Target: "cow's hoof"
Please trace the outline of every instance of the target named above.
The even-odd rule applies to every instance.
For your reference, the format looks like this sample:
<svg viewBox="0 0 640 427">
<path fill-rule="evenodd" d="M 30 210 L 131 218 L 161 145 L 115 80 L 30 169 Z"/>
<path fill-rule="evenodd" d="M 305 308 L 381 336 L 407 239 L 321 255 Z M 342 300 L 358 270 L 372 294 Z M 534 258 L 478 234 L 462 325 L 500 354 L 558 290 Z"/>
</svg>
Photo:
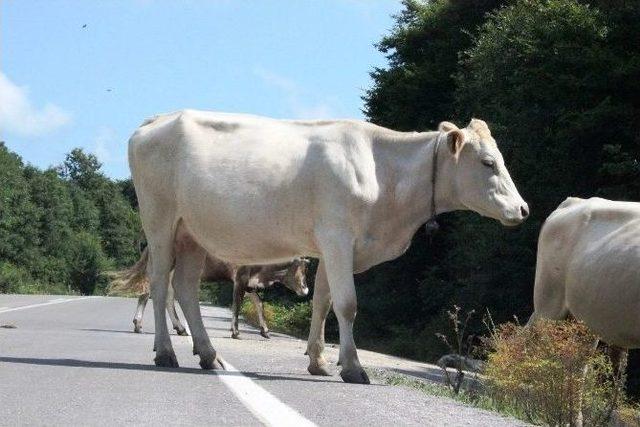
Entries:
<svg viewBox="0 0 640 427">
<path fill-rule="evenodd" d="M 179 366 L 175 353 L 171 352 L 172 353 L 161 354 L 157 355 L 154 359 L 155 365 L 159 367 L 163 367 L 178 368 Z"/>
<path fill-rule="evenodd" d="M 348 383 L 365 384 L 370 384 L 369 378 L 364 369 L 360 368 L 354 368 L 356 369 L 347 370 L 343 369 L 340 374 L 344 382 Z"/>
<path fill-rule="evenodd" d="M 239 332 L 233 332 L 231 336 L 234 339 L 240 339 L 239 336 Z"/>
<path fill-rule="evenodd" d="M 270 339 L 270 336 L 268 331 L 261 331 L 260 335 L 267 339 Z"/>
<path fill-rule="evenodd" d="M 310 363 L 307 369 L 308 371 L 311 375 L 322 376 L 331 376 L 332 374 L 328 369 L 328 365 L 325 364 L 321 365 Z"/>
<path fill-rule="evenodd" d="M 220 359 L 215 356 L 211 357 L 201 358 L 200 363 L 201 368 L 205 370 L 209 370 L 213 369 L 218 370 L 223 370 L 225 369 L 223 364 Z"/>
<path fill-rule="evenodd" d="M 177 334 L 180 336 L 188 336 L 188 333 L 184 327 L 177 327 L 173 329 L 175 329 Z"/>
</svg>

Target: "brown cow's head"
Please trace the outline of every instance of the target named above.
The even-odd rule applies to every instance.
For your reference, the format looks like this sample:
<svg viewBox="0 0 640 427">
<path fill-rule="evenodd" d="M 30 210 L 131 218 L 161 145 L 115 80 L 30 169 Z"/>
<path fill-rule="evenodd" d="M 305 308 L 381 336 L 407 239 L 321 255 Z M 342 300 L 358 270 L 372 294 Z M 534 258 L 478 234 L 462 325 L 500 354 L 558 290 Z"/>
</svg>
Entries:
<svg viewBox="0 0 640 427">
<path fill-rule="evenodd" d="M 294 259 L 288 268 L 283 283 L 286 287 L 294 292 L 299 296 L 306 296 L 309 291 L 306 282 L 306 273 L 308 264 L 310 263 L 309 259 L 299 257 Z"/>
</svg>

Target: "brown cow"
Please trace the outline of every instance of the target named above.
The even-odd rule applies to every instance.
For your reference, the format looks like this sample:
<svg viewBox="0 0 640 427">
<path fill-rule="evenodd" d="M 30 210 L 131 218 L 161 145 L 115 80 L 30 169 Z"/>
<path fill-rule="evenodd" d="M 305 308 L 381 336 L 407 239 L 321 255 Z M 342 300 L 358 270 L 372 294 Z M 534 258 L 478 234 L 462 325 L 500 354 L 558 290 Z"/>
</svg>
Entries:
<svg viewBox="0 0 640 427">
<path fill-rule="evenodd" d="M 300 296 L 308 295 L 308 288 L 306 284 L 306 270 L 309 260 L 305 258 L 297 258 L 287 263 L 257 266 L 236 266 L 211 256 L 207 256 L 201 279 L 216 282 L 224 281 L 233 283 L 234 288 L 233 293 L 232 320 L 231 324 L 232 338 L 239 338 L 238 319 L 240 308 L 246 292 L 255 306 L 259 319 L 261 334 L 264 338 L 269 338 L 269 330 L 265 320 L 263 304 L 256 291 L 262 289 L 268 289 L 279 282 Z M 148 252 L 145 248 L 139 261 L 129 270 L 119 273 L 112 283 L 111 290 L 126 291 L 138 290 L 140 294 L 136 311 L 133 321 L 134 325 L 134 332 L 138 333 L 142 332 L 142 321 L 145 308 L 150 296 L 149 282 L 146 276 L 146 271 L 148 260 Z M 173 287 L 171 286 L 167 295 L 166 308 L 174 328 L 179 335 L 187 335 L 187 331 L 178 318 L 175 306 Z"/>
</svg>

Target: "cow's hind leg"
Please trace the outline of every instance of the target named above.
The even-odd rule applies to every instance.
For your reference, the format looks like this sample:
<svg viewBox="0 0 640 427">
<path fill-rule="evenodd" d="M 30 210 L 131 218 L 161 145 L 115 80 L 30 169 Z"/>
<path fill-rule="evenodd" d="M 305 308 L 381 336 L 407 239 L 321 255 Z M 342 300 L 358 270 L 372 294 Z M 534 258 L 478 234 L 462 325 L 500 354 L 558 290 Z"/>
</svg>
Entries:
<svg viewBox="0 0 640 427">
<path fill-rule="evenodd" d="M 171 269 L 173 265 L 173 240 L 171 235 L 168 231 L 161 240 L 156 234 L 148 233 L 150 253 L 150 274 L 149 272 L 151 297 L 153 300 L 153 305 L 155 321 L 155 331 L 154 350 L 156 351 L 155 364 L 162 367 L 178 367 L 178 363 L 171 342 L 166 322 L 165 309 Z"/>
<path fill-rule="evenodd" d="M 257 314 L 260 326 L 260 330 L 261 330 L 260 334 L 265 338 L 270 339 L 268 326 L 265 319 L 264 309 L 264 305 L 257 292 L 250 292 L 248 295 L 252 302 Z"/>
<path fill-rule="evenodd" d="M 200 366 L 204 369 L 220 369 L 222 366 L 210 341 L 202 320 L 199 303 L 199 282 L 205 259 L 207 253 L 191 238 L 185 233 L 180 233 L 176 238 L 176 261 L 173 279 L 174 289 L 191 331 L 194 345 L 194 354 L 200 355 Z"/>
<path fill-rule="evenodd" d="M 184 336 L 188 335 L 186 328 L 182 324 L 179 319 L 175 308 L 175 304 L 174 291 L 173 286 L 169 286 L 168 290 L 168 294 L 166 304 L 167 311 L 168 313 L 174 329 L 178 335 Z"/>
<path fill-rule="evenodd" d="M 149 294 L 148 292 L 139 296 L 138 301 L 136 312 L 133 319 L 134 329 L 134 333 L 142 333 L 142 324 L 144 312 L 147 303 L 149 299 Z"/>
<path fill-rule="evenodd" d="M 324 233 L 319 233 L 318 240 L 325 266 L 329 287 L 333 301 L 333 308 L 339 323 L 340 345 L 339 360 L 342 367 L 340 375 L 345 382 L 352 383 L 362 383 L 366 384 L 370 382 L 368 376 L 360 364 L 353 336 L 353 327 L 357 310 L 357 303 L 353 272 L 353 240 L 336 230 L 324 230 Z"/>
<path fill-rule="evenodd" d="M 310 362 L 308 368 L 309 373 L 313 375 L 320 375 L 327 376 L 331 375 L 326 361 L 323 355 L 325 344 L 325 321 L 331 305 L 331 297 L 323 260 L 319 262 L 315 278 L 313 301 L 312 305 L 313 309 L 311 324 L 306 354 L 310 356 Z"/>
</svg>

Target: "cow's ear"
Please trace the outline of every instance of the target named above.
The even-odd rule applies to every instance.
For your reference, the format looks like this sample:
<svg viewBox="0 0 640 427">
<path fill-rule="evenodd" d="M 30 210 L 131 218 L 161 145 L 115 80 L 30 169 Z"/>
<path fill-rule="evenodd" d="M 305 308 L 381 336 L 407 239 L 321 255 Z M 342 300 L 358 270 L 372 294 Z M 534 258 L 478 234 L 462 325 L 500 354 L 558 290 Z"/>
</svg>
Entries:
<svg viewBox="0 0 640 427">
<path fill-rule="evenodd" d="M 440 123 L 438 127 L 438 131 L 444 132 L 448 132 L 459 129 L 455 124 L 447 121 L 444 121 Z"/>
<path fill-rule="evenodd" d="M 460 151 L 465 141 L 465 135 L 461 130 L 457 129 L 447 132 L 447 144 L 450 150 L 453 155 L 457 155 Z"/>
</svg>

